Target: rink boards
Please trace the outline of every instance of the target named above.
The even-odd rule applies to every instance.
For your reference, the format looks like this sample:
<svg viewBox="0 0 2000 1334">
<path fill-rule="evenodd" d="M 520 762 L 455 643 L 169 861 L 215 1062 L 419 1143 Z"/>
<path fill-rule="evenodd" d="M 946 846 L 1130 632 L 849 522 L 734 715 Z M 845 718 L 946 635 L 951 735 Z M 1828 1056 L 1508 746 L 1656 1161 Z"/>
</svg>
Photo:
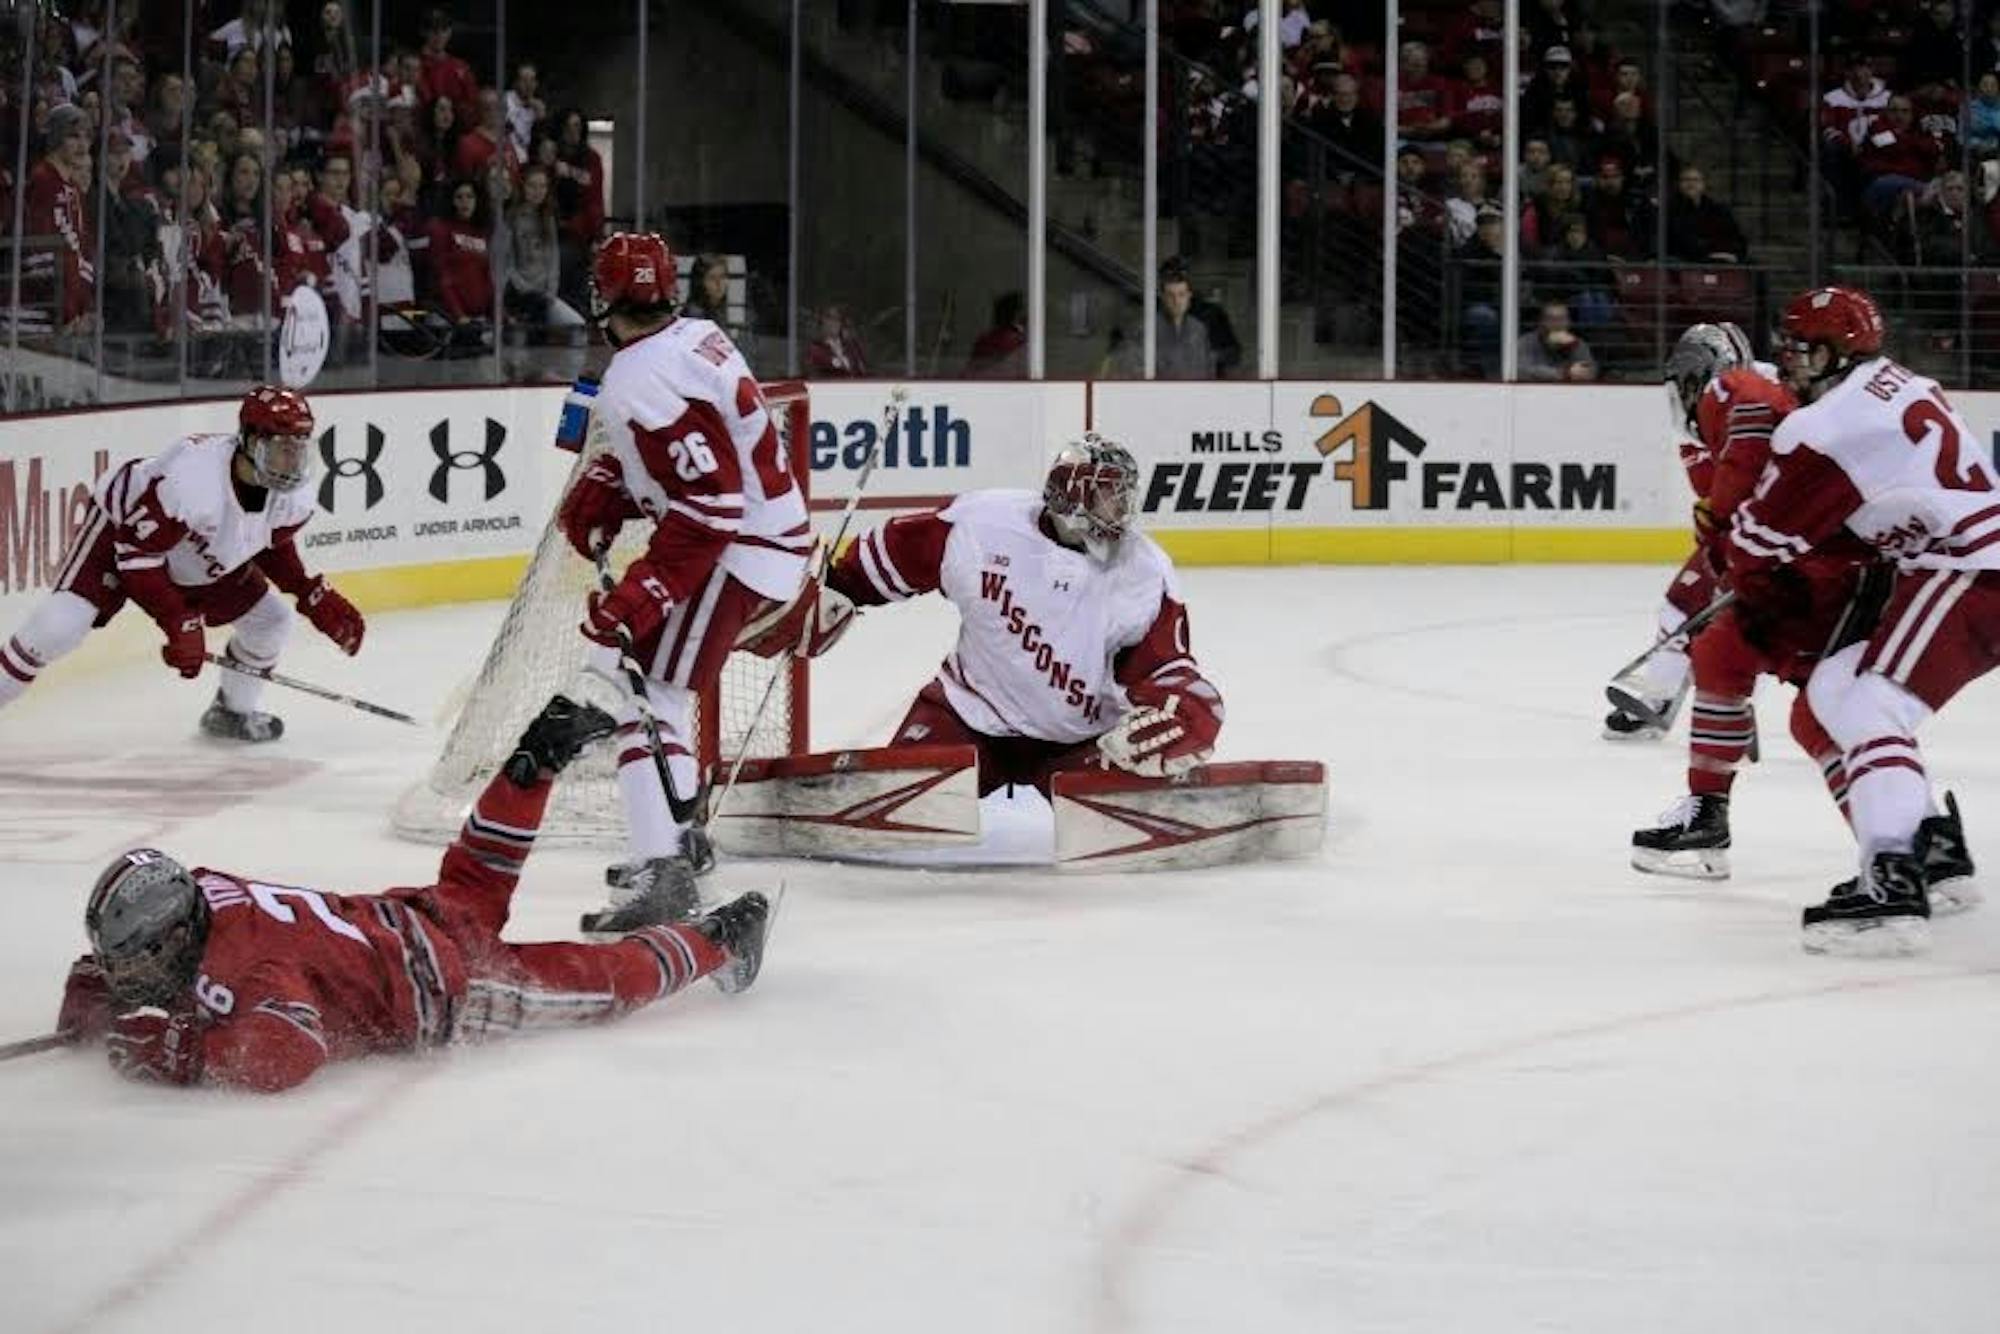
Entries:
<svg viewBox="0 0 2000 1334">
<path fill-rule="evenodd" d="M 1183 564 L 1676 561 L 1687 550 L 1687 489 L 1676 458 L 1664 392 L 1654 386 L 1433 384 L 1308 381 L 1245 383 L 917 382 L 887 438 L 863 507 L 883 514 L 927 506 L 974 487 L 1037 486 L 1051 450 L 1091 429 L 1127 445 L 1140 462 L 1143 525 Z M 319 517 L 302 539 L 310 565 L 334 573 L 364 608 L 407 606 L 509 595 L 558 495 L 572 459 L 549 446 L 563 391 L 553 387 L 317 394 Z M 67 543 L 85 520 L 90 485 L 109 468 L 189 432 L 231 429 L 234 399 L 39 415 L 10 419 L 0 437 L 0 609 L 9 614 L 49 587 Z M 815 383 L 810 438 L 814 507 L 830 526 L 879 436 L 892 381 Z M 2000 394 L 1953 395 L 1989 448 L 2000 429 Z"/>
</svg>

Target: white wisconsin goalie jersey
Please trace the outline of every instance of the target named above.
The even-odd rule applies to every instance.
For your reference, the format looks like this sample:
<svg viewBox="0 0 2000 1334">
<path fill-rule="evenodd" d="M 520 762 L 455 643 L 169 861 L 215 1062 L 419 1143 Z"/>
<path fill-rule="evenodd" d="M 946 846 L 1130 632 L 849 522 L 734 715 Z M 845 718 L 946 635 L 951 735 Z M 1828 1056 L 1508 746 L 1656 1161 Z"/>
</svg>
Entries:
<svg viewBox="0 0 2000 1334">
<path fill-rule="evenodd" d="M 1189 650 L 1187 618 L 1168 557 L 1150 538 L 1128 530 L 1109 565 L 1058 543 L 1040 529 L 1041 497 L 1024 489 L 970 493 L 939 511 L 900 518 L 858 540 L 835 562 L 828 584 L 863 606 L 900 600 L 936 589 L 960 611 L 960 633 L 937 678 L 953 710 L 974 730 L 993 736 L 1020 736 L 1061 743 L 1085 742 L 1109 730 L 1128 708 L 1125 686 L 1144 680 L 1208 689 Z"/>
</svg>

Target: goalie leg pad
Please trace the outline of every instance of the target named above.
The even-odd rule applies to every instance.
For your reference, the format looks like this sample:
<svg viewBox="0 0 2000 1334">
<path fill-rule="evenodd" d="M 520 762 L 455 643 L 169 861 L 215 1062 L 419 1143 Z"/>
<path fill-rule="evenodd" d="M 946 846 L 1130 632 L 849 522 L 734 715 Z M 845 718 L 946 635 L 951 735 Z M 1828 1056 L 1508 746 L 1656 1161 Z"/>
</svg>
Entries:
<svg viewBox="0 0 2000 1334">
<path fill-rule="evenodd" d="M 977 749 L 967 744 L 847 751 L 747 761 L 729 798 L 713 819 L 710 831 L 721 850 L 735 855 L 800 857 L 864 855 L 886 851 L 973 844 L 980 837 Z"/>
<path fill-rule="evenodd" d="M 1159 781 L 1110 770 L 1077 770 L 1055 774 L 1051 787 L 1058 868 L 1079 871 L 1120 871 L 1193 868 L 1269 859 L 1307 858 L 1317 854 L 1324 840 L 1327 806 L 1326 767 L 1311 761 L 1250 761 L 1199 766 L 1175 780 Z"/>
</svg>

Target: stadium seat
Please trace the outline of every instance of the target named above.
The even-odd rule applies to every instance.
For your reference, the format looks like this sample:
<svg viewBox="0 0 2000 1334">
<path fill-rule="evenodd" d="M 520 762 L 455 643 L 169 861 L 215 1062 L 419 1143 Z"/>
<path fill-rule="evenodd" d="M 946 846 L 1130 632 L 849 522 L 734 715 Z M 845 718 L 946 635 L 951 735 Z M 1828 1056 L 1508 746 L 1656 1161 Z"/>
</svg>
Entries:
<svg viewBox="0 0 2000 1334">
<path fill-rule="evenodd" d="M 1749 329 L 1755 325 L 1755 292 L 1751 274 L 1740 268 L 1720 266 L 1683 270 L 1678 274 L 1679 322 L 1684 324 L 1699 321 L 1730 321 Z"/>
</svg>

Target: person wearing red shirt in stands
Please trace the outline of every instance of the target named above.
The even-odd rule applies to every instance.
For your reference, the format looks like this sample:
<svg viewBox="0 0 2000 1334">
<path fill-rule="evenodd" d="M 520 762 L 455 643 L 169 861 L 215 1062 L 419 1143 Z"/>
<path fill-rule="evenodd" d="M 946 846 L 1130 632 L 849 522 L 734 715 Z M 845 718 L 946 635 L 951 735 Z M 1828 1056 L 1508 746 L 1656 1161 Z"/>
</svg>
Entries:
<svg viewBox="0 0 2000 1334">
<path fill-rule="evenodd" d="M 518 186 L 521 170 L 521 162 L 507 133 L 505 118 L 500 97 L 494 90 L 486 89 L 479 93 L 477 99 L 477 122 L 472 129 L 459 136 L 453 155 L 453 171 L 458 179 L 483 180 L 490 161 L 497 155 L 505 165 L 510 181 Z"/>
<path fill-rule="evenodd" d="M 1493 150 L 1501 147 L 1504 104 L 1496 80 L 1492 75 L 1485 55 L 1475 52 L 1468 55 L 1463 64 L 1462 102 L 1454 123 L 1458 134 L 1470 140 L 1480 149 Z"/>
<path fill-rule="evenodd" d="M 589 145 L 585 120 L 581 111 L 571 108 L 558 112 L 555 155 L 550 165 L 562 256 L 561 298 L 574 309 L 589 310 L 588 280 L 590 256 L 605 219 L 604 170 L 601 156 Z"/>
<path fill-rule="evenodd" d="M 1908 95 L 1896 94 L 1889 99 L 1885 116 L 1872 125 L 1858 147 L 1859 166 L 1866 183 L 1863 200 L 1872 213 L 1887 213 L 1906 192 L 1918 189 L 1935 175 L 1940 151 L 1937 141 L 1914 125 L 1914 103 Z"/>
<path fill-rule="evenodd" d="M 25 254 L 22 293 L 27 319 L 37 323 L 46 318 L 56 331 L 74 332 L 94 313 L 96 273 L 91 253 L 86 253 L 85 242 L 92 235 L 83 190 L 91 181 L 92 161 L 86 114 L 73 105 L 62 105 L 49 111 L 46 121 L 47 153 L 29 172 L 26 189 L 24 231 L 30 237 L 55 239 Z"/>
<path fill-rule="evenodd" d="M 1401 46 L 1398 94 L 1398 123 L 1402 136 L 1407 139 L 1438 141 L 1452 137 L 1460 100 L 1457 81 L 1430 72 L 1430 53 L 1426 43 L 1410 40 Z"/>
<path fill-rule="evenodd" d="M 458 124 L 471 124 L 476 116 L 479 85 L 468 63 L 447 51 L 454 27 L 449 12 L 442 8 L 433 8 L 426 18 L 425 39 L 420 58 L 419 96 L 427 104 L 441 97 L 450 98 L 458 115 Z"/>
<path fill-rule="evenodd" d="M 484 204 L 476 184 L 460 180 L 452 190 L 450 216 L 431 221 L 429 257 L 438 305 L 454 324 L 467 328 L 472 322 L 489 318 L 494 306 L 494 289 L 491 272 L 489 231 L 484 215 Z"/>
</svg>

